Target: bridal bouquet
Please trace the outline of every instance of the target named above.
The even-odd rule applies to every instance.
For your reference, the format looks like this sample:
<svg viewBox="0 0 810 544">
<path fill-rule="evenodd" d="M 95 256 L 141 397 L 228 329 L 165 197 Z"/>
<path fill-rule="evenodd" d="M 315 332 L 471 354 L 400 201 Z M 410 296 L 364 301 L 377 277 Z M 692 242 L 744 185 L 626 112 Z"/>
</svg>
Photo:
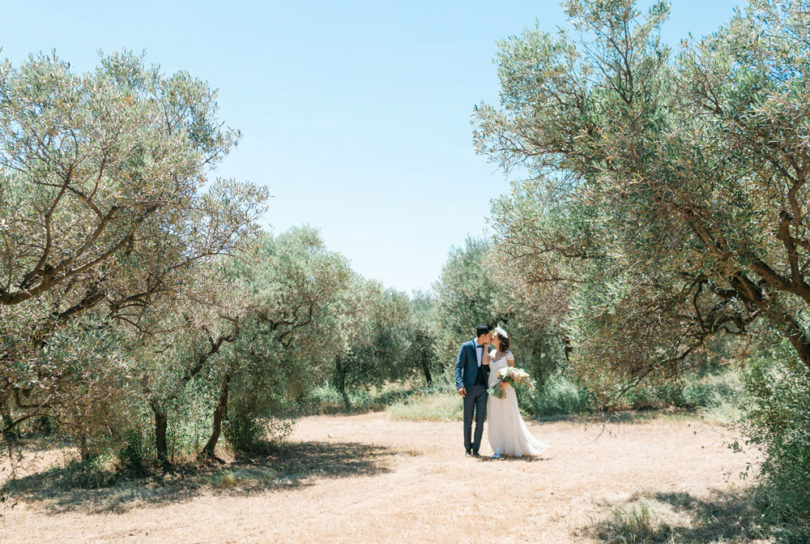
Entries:
<svg viewBox="0 0 810 544">
<path fill-rule="evenodd" d="M 501 399 L 505 397 L 505 391 L 499 387 L 499 383 L 506 383 L 514 387 L 518 385 L 526 385 L 530 390 L 534 390 L 529 374 L 523 370 L 513 367 L 506 366 L 497 371 L 498 383 L 487 392 L 490 394 Z"/>
</svg>

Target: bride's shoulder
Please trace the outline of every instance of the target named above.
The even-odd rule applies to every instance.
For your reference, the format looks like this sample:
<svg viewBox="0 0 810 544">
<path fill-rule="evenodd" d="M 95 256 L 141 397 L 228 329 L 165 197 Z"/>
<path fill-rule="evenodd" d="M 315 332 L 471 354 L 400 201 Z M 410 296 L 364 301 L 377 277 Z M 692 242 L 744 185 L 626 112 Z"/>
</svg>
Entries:
<svg viewBox="0 0 810 544">
<path fill-rule="evenodd" d="M 511 350 L 507 350 L 505 354 L 505 358 L 510 360 L 514 360 L 514 356 Z"/>
</svg>

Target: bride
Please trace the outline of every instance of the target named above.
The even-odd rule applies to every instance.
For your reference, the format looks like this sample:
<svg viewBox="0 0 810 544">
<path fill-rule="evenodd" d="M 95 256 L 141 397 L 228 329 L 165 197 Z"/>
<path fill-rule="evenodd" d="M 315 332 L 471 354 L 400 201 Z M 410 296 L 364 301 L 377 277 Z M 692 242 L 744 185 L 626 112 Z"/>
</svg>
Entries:
<svg viewBox="0 0 810 544">
<path fill-rule="evenodd" d="M 487 410 L 488 426 L 488 437 L 493 453 L 493 458 L 500 458 L 503 454 L 518 457 L 524 455 L 538 455 L 548 448 L 549 446 L 532 437 L 521 417 L 519 410 L 515 391 L 510 384 L 499 383 L 497 372 L 508 365 L 515 366 L 514 357 L 509 348 L 510 341 L 507 331 L 497 326 L 493 332 L 491 344 L 495 349 L 487 354 L 490 362 L 489 387 L 499 386 L 506 393 L 502 399 L 489 395 Z"/>
</svg>

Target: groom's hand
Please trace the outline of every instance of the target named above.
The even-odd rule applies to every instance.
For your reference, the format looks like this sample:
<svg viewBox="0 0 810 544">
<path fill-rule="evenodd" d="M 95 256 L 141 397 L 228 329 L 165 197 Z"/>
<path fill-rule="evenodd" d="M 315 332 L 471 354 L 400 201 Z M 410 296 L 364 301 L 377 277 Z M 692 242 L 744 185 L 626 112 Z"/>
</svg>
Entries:
<svg viewBox="0 0 810 544">
<path fill-rule="evenodd" d="M 459 392 L 460 396 L 465 397 L 466 395 L 466 389 L 463 387 L 458 389 L 458 394 Z"/>
</svg>

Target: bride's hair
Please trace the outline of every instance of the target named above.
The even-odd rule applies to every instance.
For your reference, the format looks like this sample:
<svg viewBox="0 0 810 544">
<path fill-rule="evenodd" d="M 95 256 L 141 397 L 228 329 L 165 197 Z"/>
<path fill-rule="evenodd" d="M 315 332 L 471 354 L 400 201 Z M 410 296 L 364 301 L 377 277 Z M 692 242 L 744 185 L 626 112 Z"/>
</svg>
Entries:
<svg viewBox="0 0 810 544">
<path fill-rule="evenodd" d="M 500 327 L 496 327 L 496 329 L 492 332 L 497 336 L 500 341 L 500 346 L 499 351 L 504 352 L 509 350 L 510 343 L 510 339 L 508 335 L 505 330 Z"/>
</svg>

